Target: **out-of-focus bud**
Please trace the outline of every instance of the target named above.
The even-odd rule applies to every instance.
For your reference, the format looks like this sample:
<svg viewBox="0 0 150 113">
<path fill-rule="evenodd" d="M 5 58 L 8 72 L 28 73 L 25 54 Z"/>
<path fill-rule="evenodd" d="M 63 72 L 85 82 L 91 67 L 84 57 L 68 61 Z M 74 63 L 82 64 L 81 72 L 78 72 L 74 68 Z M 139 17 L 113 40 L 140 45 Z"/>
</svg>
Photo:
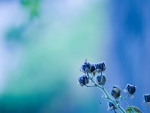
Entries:
<svg viewBox="0 0 150 113">
<path fill-rule="evenodd" d="M 103 75 L 98 75 L 96 78 L 96 82 L 100 85 L 104 85 L 106 81 L 106 77 Z"/>
<path fill-rule="evenodd" d="M 117 109 L 113 103 L 112 102 L 108 102 L 108 111 L 114 110 Z"/>
<path fill-rule="evenodd" d="M 134 85 L 127 84 L 125 89 L 123 91 L 128 94 L 129 94 L 132 99 L 134 96 L 134 94 L 136 90 L 136 86 Z"/>
<path fill-rule="evenodd" d="M 146 106 L 150 107 L 150 94 L 145 94 L 144 96 L 143 94 L 144 100 L 144 102 L 148 105 Z"/>
<path fill-rule="evenodd" d="M 114 85 L 111 92 L 111 95 L 116 99 L 120 97 L 121 90 L 119 86 Z"/>
<path fill-rule="evenodd" d="M 104 62 L 99 62 L 101 63 L 95 64 L 95 65 L 97 72 L 100 72 L 105 71 L 106 67 Z"/>
<path fill-rule="evenodd" d="M 96 68 L 94 64 L 91 64 L 91 68 L 90 71 L 91 73 L 95 73 L 96 72 Z"/>
<path fill-rule="evenodd" d="M 89 80 L 87 76 L 85 75 L 84 75 L 78 78 L 79 85 L 80 84 L 82 86 L 83 86 L 89 83 Z"/>
<path fill-rule="evenodd" d="M 85 73 L 90 73 L 91 71 L 91 64 L 86 61 L 88 60 L 85 60 L 84 64 L 81 66 L 80 71 L 84 72 Z"/>
</svg>

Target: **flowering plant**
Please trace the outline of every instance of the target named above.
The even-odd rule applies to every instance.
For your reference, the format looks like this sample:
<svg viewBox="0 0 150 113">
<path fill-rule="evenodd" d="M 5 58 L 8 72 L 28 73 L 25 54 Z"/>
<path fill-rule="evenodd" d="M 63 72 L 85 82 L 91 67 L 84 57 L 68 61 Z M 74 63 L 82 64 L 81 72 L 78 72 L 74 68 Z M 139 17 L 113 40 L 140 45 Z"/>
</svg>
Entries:
<svg viewBox="0 0 150 113">
<path fill-rule="evenodd" d="M 136 86 L 134 85 L 127 84 L 125 89 L 123 90 L 126 94 L 126 96 L 121 95 L 121 88 L 119 86 L 115 85 L 112 87 L 111 94 L 111 96 L 109 95 L 104 87 L 105 84 L 107 80 L 105 75 L 103 73 L 106 69 L 105 63 L 104 62 L 100 62 L 95 64 L 88 63 L 86 59 L 84 63 L 79 70 L 85 74 L 83 75 L 78 78 L 78 82 L 81 86 L 92 87 L 98 87 L 104 94 L 105 95 L 101 97 L 106 98 L 104 99 L 108 100 L 108 109 L 109 111 L 113 110 L 116 113 L 142 113 L 140 109 L 138 107 L 134 106 L 130 106 L 127 101 L 126 97 L 134 98 L 134 94 L 136 90 Z M 142 97 L 144 97 L 144 103 L 146 103 L 149 108 L 150 106 L 150 94 L 146 94 Z M 126 110 L 123 109 L 120 104 L 122 100 L 125 100 L 127 102 L 128 106 L 127 106 Z M 93 84 L 92 86 L 88 86 L 90 80 Z"/>
</svg>

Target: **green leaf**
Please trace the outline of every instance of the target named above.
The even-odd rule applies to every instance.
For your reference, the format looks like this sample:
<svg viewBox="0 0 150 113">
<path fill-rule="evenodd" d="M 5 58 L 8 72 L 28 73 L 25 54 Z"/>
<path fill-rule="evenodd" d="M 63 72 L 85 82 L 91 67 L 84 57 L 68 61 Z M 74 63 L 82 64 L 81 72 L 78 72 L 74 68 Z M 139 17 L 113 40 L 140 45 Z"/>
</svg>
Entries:
<svg viewBox="0 0 150 113">
<path fill-rule="evenodd" d="M 142 113 L 139 108 L 138 108 L 134 106 L 130 106 L 126 108 L 126 113 Z"/>
</svg>

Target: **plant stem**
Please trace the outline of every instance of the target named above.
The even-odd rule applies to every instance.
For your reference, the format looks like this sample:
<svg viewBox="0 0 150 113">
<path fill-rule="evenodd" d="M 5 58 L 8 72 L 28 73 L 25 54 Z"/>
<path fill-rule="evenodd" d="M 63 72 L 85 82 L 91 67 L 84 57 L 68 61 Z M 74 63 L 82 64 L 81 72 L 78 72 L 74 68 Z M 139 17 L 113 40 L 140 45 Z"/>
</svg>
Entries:
<svg viewBox="0 0 150 113">
<path fill-rule="evenodd" d="M 119 105 L 114 101 L 113 101 L 103 86 L 98 85 L 89 75 L 87 72 L 87 75 L 92 82 L 93 82 L 95 86 L 102 90 L 103 93 L 105 94 L 106 98 L 107 99 L 112 102 L 115 106 L 117 108 L 118 108 L 121 113 L 125 113 L 125 112 L 121 106 Z"/>
</svg>

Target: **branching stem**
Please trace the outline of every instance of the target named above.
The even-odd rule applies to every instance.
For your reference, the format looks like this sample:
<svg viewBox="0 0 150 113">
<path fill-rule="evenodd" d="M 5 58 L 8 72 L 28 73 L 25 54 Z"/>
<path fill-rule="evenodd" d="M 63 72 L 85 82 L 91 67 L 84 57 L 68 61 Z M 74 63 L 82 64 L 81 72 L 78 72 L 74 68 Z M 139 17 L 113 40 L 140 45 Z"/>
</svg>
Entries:
<svg viewBox="0 0 150 113">
<path fill-rule="evenodd" d="M 122 113 L 126 113 L 125 112 L 121 106 L 114 101 L 113 102 L 113 98 L 112 100 L 111 98 L 103 86 L 98 85 L 89 75 L 87 72 L 87 75 L 91 81 L 92 81 L 95 86 L 102 90 L 102 91 L 105 95 L 106 99 L 107 99 L 114 104 L 117 109 Z"/>
</svg>

